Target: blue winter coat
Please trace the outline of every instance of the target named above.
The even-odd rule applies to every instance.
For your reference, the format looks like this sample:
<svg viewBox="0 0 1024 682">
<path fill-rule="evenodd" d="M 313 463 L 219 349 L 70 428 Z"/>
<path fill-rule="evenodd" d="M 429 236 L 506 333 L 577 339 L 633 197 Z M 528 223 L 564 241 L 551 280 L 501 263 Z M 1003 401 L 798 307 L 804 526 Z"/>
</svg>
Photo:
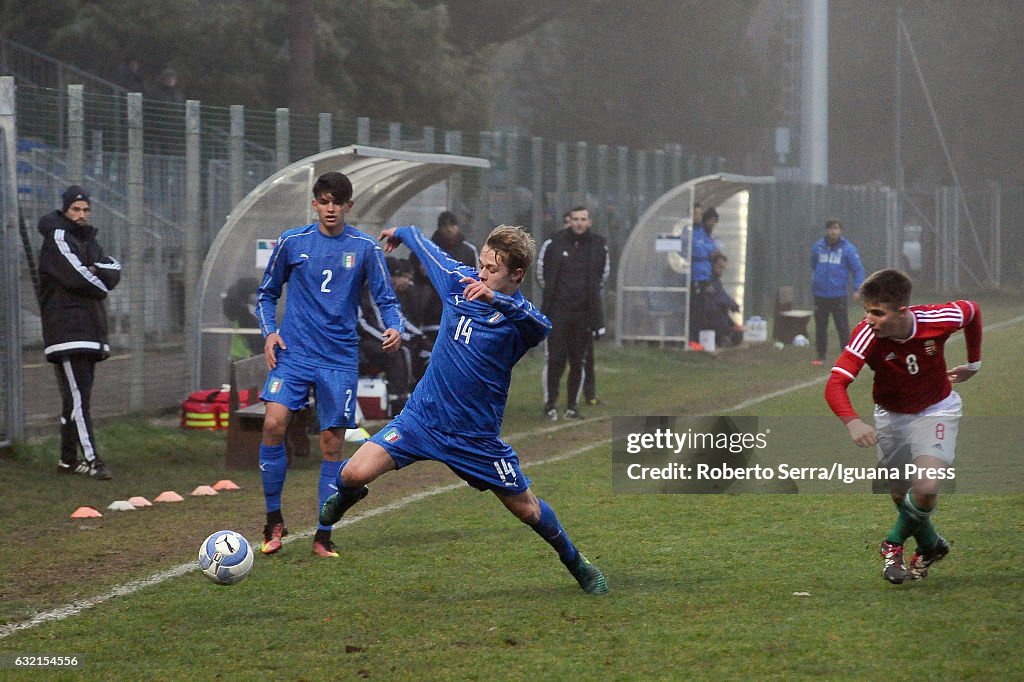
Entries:
<svg viewBox="0 0 1024 682">
<path fill-rule="evenodd" d="M 823 237 L 812 246 L 811 263 L 813 274 L 812 292 L 815 297 L 836 298 L 846 298 L 849 293 L 849 282 L 852 275 L 854 291 L 858 290 L 864 279 L 864 270 L 856 247 L 847 239 L 841 237 L 836 245 L 830 248 Z"/>
</svg>

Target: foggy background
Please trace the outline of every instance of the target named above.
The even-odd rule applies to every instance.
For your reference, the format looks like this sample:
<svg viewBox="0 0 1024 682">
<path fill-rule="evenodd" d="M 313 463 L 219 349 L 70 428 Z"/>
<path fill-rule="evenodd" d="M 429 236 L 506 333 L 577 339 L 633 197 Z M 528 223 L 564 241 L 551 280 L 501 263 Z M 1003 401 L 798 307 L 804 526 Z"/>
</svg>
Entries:
<svg viewBox="0 0 1024 682">
<path fill-rule="evenodd" d="M 771 174 L 773 129 L 786 123 L 789 15 L 801 7 L 798 0 L 564 0 L 556 4 L 542 0 L 286 0 L 145 0 L 125 4 L 108 0 L 8 0 L 0 9 L 0 34 L 110 79 L 125 56 L 138 55 L 150 80 L 169 67 L 177 71 L 184 95 L 207 104 L 239 104 L 265 109 L 286 106 L 296 113 L 322 111 L 463 130 L 507 130 L 554 139 L 647 148 L 678 142 L 695 154 L 725 156 L 729 171 Z M 1020 140 L 1024 131 L 1024 3 L 1013 0 L 905 0 L 832 0 L 829 4 L 829 182 L 894 184 L 897 12 L 900 8 L 962 183 L 976 188 L 991 180 L 1014 187 L 1024 181 Z M 903 158 L 907 188 L 952 182 L 920 84 L 904 46 L 901 93 L 904 110 Z"/>
</svg>

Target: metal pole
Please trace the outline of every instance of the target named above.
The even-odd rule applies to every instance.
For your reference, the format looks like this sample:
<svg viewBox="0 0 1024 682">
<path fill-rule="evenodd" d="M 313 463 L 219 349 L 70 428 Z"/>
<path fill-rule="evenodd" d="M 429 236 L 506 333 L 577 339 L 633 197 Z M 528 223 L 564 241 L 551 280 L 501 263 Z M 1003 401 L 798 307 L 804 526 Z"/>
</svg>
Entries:
<svg viewBox="0 0 1024 682">
<path fill-rule="evenodd" d="M 187 99 L 185 110 L 186 179 L 185 206 L 185 323 L 186 367 L 190 368 L 190 390 L 198 388 L 199 372 L 199 353 L 201 341 L 199 333 L 199 304 L 196 288 L 199 282 L 202 255 L 206 250 L 208 242 L 200 227 L 201 162 L 200 149 L 201 125 L 200 101 Z"/>
<path fill-rule="evenodd" d="M 895 115 L 894 162 L 896 187 L 902 199 L 905 190 L 904 170 L 902 162 L 902 39 L 900 27 L 902 20 L 902 8 L 897 8 L 897 32 L 895 50 L 895 81 L 894 85 L 895 95 L 894 109 Z"/>
<path fill-rule="evenodd" d="M 243 198 L 244 176 L 244 107 L 240 105 L 230 105 L 229 161 L 229 193 L 232 210 Z"/>
<path fill-rule="evenodd" d="M 801 103 L 801 143 L 800 148 L 802 175 L 805 181 L 819 185 L 826 185 L 828 181 L 828 0 L 803 0 L 802 92 Z"/>
<path fill-rule="evenodd" d="M 332 113 L 319 113 L 318 144 L 318 151 L 322 152 L 332 149 Z"/>
<path fill-rule="evenodd" d="M 277 108 L 275 112 L 276 118 L 276 164 L 278 170 L 284 168 L 289 164 L 290 154 L 289 108 Z"/>
<path fill-rule="evenodd" d="M 7 435 L 9 442 L 20 442 L 24 436 L 24 413 L 20 274 L 18 224 L 16 161 L 17 157 L 15 81 L 13 76 L 0 76 L 0 160 L 3 164 L 0 175 L 5 181 L 0 189 L 3 199 L 0 205 L 3 211 L 0 232 L 3 236 L 0 266 L 4 292 L 0 305 L 4 305 L 6 311 L 8 342 L 3 352 L 3 359 L 8 386 L 5 387 L 6 406 L 3 410 L 4 429 L 0 433 L 0 443 L 4 443 L 3 434 Z"/>
<path fill-rule="evenodd" d="M 129 289 L 130 349 L 129 408 L 136 412 L 144 408 L 146 364 L 145 355 L 146 315 L 146 289 L 156 283 L 147 279 L 146 273 L 144 233 L 142 228 L 144 189 L 143 166 L 144 157 L 143 116 L 143 102 L 141 93 L 129 93 L 127 97 L 128 127 L 128 166 L 127 173 L 128 195 L 128 220 L 129 248 L 126 266 L 126 284 Z"/>
<path fill-rule="evenodd" d="M 68 165 L 67 178 L 70 184 L 84 184 L 84 123 L 83 84 L 72 84 L 67 86 L 68 106 Z"/>
<path fill-rule="evenodd" d="M 544 190 L 543 179 L 543 137 L 532 137 L 531 143 L 531 230 L 539 244 L 546 237 L 543 233 Z"/>
</svg>

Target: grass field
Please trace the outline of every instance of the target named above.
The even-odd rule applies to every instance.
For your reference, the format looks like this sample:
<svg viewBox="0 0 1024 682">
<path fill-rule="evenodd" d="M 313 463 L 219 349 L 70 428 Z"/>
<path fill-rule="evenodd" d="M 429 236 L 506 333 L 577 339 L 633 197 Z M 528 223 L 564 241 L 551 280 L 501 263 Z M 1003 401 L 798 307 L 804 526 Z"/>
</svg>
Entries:
<svg viewBox="0 0 1024 682">
<path fill-rule="evenodd" d="M 222 434 L 183 432 L 138 418 L 103 426 L 97 438 L 116 476 L 110 483 L 55 476 L 56 441 L 28 444 L 0 463 L 6 531 L 0 604 L 0 664 L 9 665 L 13 655 L 78 655 L 82 668 L 54 675 L 90 679 L 182 679 L 196 676 L 244 679 L 501 679 L 876 678 L 1019 679 L 1019 643 L 1024 636 L 1023 493 L 944 496 L 935 517 L 940 531 L 954 542 L 952 554 L 924 581 L 892 587 L 881 578 L 877 544 L 893 520 L 888 498 L 864 494 L 623 495 L 611 493 L 611 418 L 615 415 L 739 414 L 806 419 L 822 425 L 808 441 L 828 456 L 866 467 L 875 455 L 852 445 L 822 399 L 824 372 L 810 365 L 812 350 L 762 345 L 712 356 L 651 348 L 599 349 L 599 389 L 606 402 L 580 424 L 550 424 L 539 417 L 540 353 L 525 359 L 516 371 L 505 434 L 521 454 L 537 493 L 551 503 L 580 548 L 608 574 L 609 596 L 584 596 L 547 546 L 488 495 L 472 491 L 440 466 L 424 465 L 383 477 L 334 535 L 344 552 L 340 561 L 318 559 L 309 552 L 318 462 L 300 459 L 289 473 L 283 507 L 294 538 L 277 557 L 258 557 L 250 578 L 231 588 L 214 586 L 186 567 L 208 532 L 231 527 L 258 541 L 264 505 L 257 472 L 224 472 Z M 983 299 L 986 326 L 984 370 L 959 388 L 965 404 L 961 446 L 975 423 L 970 457 L 989 448 L 989 423 L 1020 424 L 1022 300 Z M 186 494 L 186 502 L 81 522 L 68 519 L 71 510 L 140 494 L 151 499 L 167 488 Z M 244 489 L 211 498 L 187 498 L 190 489 L 228 476 Z M 870 410 L 870 371 L 850 391 L 859 410 Z M 963 360 L 963 339 L 955 336 L 948 346 L 950 363 Z M 1007 464 L 1005 489 L 1014 491 L 1022 465 Z M 34 673 L 6 669 L 4 679 L 30 678 Z M 804 386 L 762 401 L 757 397 Z"/>
</svg>

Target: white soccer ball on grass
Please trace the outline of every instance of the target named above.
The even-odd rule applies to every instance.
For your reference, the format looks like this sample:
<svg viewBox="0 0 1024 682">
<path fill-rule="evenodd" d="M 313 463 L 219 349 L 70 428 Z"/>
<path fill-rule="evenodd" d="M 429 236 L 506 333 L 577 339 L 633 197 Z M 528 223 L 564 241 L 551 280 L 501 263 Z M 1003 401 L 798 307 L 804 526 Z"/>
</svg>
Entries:
<svg viewBox="0 0 1024 682">
<path fill-rule="evenodd" d="M 232 585 L 238 583 L 248 575 L 252 568 L 254 560 L 254 554 L 249 542 L 239 533 L 229 530 L 220 530 L 208 536 L 199 549 L 198 563 L 203 575 L 212 582 L 222 585 Z"/>
</svg>

